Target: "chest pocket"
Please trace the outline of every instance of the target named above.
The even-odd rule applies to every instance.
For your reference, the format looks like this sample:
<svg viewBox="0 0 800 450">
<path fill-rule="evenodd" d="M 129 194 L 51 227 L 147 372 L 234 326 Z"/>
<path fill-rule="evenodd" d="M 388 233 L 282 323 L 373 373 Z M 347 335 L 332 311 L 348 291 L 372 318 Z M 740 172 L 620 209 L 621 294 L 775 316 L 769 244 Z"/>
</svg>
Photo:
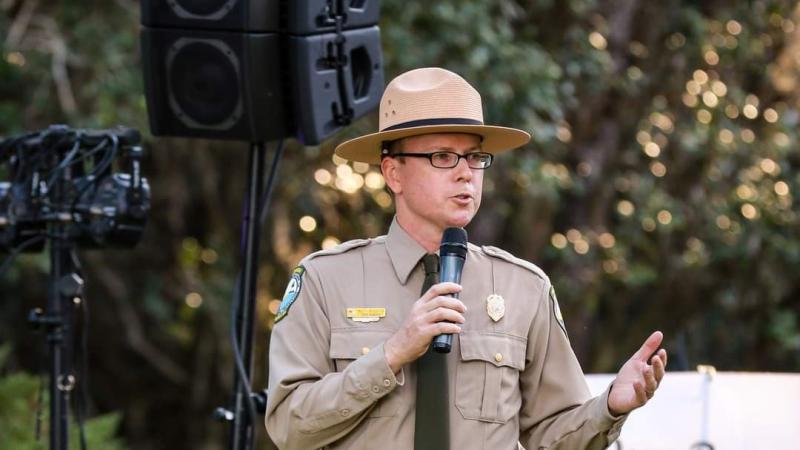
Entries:
<svg viewBox="0 0 800 450">
<path fill-rule="evenodd" d="M 332 330 L 331 337 L 329 356 L 334 362 L 337 372 L 342 372 L 354 361 L 366 354 L 385 341 L 392 335 L 393 331 L 369 328 L 354 328 L 342 330 Z M 380 399 L 367 417 L 390 417 L 396 415 L 400 404 L 399 400 L 403 393 L 405 386 L 396 386 L 394 390 Z"/>
<path fill-rule="evenodd" d="M 502 423 L 506 422 L 517 414 L 521 405 L 521 397 L 519 385 L 519 374 L 524 368 L 526 339 L 506 334 L 489 332 L 463 332 L 459 335 L 461 360 L 457 367 L 456 379 L 456 407 L 465 419 Z"/>
</svg>

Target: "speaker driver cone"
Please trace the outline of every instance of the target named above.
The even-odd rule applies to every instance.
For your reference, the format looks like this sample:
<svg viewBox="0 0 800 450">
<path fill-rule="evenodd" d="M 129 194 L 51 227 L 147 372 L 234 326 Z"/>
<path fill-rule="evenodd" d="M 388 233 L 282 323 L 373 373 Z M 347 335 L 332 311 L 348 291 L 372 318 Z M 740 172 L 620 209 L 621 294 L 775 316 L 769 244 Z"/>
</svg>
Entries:
<svg viewBox="0 0 800 450">
<path fill-rule="evenodd" d="M 212 39 L 195 39 L 181 38 L 171 47 L 167 65 L 167 75 L 170 88 L 170 106 L 177 117 L 189 128 L 228 129 L 238 121 L 242 114 L 242 97 L 239 88 L 239 62 L 229 47 L 223 41 Z"/>
</svg>

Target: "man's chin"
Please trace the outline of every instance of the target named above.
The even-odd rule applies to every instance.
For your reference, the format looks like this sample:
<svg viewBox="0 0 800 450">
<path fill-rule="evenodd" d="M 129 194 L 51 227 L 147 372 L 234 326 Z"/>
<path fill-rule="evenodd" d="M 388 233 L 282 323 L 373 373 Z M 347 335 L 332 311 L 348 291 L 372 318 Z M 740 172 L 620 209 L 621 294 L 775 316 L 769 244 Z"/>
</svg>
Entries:
<svg viewBox="0 0 800 450">
<path fill-rule="evenodd" d="M 474 213 L 466 213 L 464 214 L 460 214 L 450 217 L 447 223 L 446 227 L 458 227 L 462 228 L 467 226 L 471 221 L 474 216 Z"/>
</svg>

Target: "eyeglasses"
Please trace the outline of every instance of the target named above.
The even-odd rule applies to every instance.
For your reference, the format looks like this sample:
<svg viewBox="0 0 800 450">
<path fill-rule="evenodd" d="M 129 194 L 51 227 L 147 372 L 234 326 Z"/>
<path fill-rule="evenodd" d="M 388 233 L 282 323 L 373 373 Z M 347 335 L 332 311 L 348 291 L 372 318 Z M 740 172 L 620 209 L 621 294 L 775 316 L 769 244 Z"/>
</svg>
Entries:
<svg viewBox="0 0 800 450">
<path fill-rule="evenodd" d="M 396 157 L 402 156 L 409 157 L 418 157 L 427 158 L 433 167 L 447 169 L 456 167 L 462 158 L 466 160 L 468 166 L 473 169 L 485 169 L 491 166 L 493 159 L 493 155 L 486 152 L 471 152 L 462 155 L 451 151 L 438 151 L 427 153 L 392 153 L 385 156 Z"/>
</svg>

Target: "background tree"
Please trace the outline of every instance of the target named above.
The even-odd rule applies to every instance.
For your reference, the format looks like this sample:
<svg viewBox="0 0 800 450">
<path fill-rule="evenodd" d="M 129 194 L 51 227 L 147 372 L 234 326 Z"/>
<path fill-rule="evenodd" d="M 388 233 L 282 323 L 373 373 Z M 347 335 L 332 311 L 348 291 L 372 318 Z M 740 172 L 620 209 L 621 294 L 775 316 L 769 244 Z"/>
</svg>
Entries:
<svg viewBox="0 0 800 450">
<path fill-rule="evenodd" d="M 665 331 L 674 369 L 709 363 L 722 370 L 800 371 L 800 280 L 794 275 L 800 262 L 799 210 L 794 198 L 800 188 L 797 83 L 800 15 L 795 2 L 763 0 L 743 2 L 544 0 L 442 0 L 435 2 L 382 1 L 382 24 L 386 79 L 411 68 L 437 64 L 460 73 L 482 92 L 487 122 L 531 130 L 535 138 L 529 146 L 498 158 L 488 176 L 483 209 L 469 229 L 473 242 L 498 245 L 543 267 L 554 280 L 573 345 L 586 372 L 614 371 L 651 328 Z M 246 144 L 196 140 L 147 138 L 145 171 L 153 189 L 153 206 L 143 241 L 135 250 L 82 252 L 88 286 L 92 412 L 122 411 L 121 432 L 132 449 L 224 448 L 226 428 L 210 421 L 212 408 L 227 403 L 233 370 L 228 338 L 230 297 L 238 263 L 239 219 L 246 171 Z M 121 123 L 147 131 L 137 40 L 139 15 L 137 2 L 0 0 L 0 134 L 9 135 L 58 123 L 99 129 Z M 353 238 L 383 234 L 393 207 L 375 168 L 330 157 L 336 142 L 376 129 L 375 118 L 367 118 L 318 147 L 303 148 L 289 140 L 263 241 L 258 301 L 257 384 L 264 384 L 269 329 L 291 268 L 308 252 Z M 44 371 L 43 337 L 29 330 L 22 319 L 31 307 L 44 304 L 47 255 L 23 255 L 0 279 L 0 339 L 14 344 L 9 366 Z"/>
</svg>

